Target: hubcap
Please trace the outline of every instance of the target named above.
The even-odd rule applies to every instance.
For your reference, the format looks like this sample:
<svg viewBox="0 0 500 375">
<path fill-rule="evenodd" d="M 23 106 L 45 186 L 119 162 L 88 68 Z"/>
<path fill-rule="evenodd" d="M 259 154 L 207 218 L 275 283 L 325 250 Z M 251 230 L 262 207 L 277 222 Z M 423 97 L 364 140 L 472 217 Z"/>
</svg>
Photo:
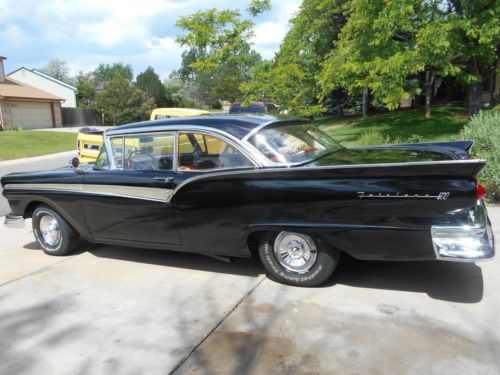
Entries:
<svg viewBox="0 0 500 375">
<path fill-rule="evenodd" d="M 281 232 L 277 237 L 274 244 L 274 251 L 277 259 L 281 266 L 282 266 L 288 270 L 299 273 L 304 273 L 310 270 L 317 258 L 317 251 L 316 246 L 312 238 L 306 235 L 292 232 Z"/>
<path fill-rule="evenodd" d="M 39 224 L 40 231 L 43 239 L 49 246 L 53 247 L 58 245 L 61 239 L 61 234 L 59 226 L 57 219 L 52 216 L 48 214 L 41 217 Z"/>
</svg>

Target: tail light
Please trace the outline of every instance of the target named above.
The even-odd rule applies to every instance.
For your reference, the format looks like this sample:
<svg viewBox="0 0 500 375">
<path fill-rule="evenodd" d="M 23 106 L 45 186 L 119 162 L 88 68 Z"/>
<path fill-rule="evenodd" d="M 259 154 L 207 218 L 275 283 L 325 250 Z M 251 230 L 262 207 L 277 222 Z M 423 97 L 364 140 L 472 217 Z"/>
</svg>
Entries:
<svg viewBox="0 0 500 375">
<path fill-rule="evenodd" d="M 77 140 L 77 150 L 78 156 L 81 156 L 81 151 L 80 142 L 81 141 Z"/>
<path fill-rule="evenodd" d="M 476 192 L 477 198 L 478 200 L 484 198 L 482 197 L 486 196 L 487 192 L 486 188 L 482 185 L 478 183 L 477 185 Z"/>
</svg>

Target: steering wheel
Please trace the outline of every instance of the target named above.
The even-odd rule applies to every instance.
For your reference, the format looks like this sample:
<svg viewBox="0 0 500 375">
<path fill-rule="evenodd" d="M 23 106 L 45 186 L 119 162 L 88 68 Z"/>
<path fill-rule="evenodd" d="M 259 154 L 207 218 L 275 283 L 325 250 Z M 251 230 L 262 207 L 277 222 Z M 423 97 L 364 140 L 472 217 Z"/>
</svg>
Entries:
<svg viewBox="0 0 500 375">
<path fill-rule="evenodd" d="M 159 168 L 159 164 L 158 160 L 156 160 L 152 154 L 146 151 L 142 150 L 133 150 L 129 155 L 127 159 L 127 167 L 134 170 L 133 165 L 137 163 L 133 161 L 132 158 L 135 155 L 143 155 L 147 156 L 151 158 L 151 162 L 150 160 L 147 165 L 146 163 L 141 169 L 149 169 L 158 170 Z"/>
</svg>

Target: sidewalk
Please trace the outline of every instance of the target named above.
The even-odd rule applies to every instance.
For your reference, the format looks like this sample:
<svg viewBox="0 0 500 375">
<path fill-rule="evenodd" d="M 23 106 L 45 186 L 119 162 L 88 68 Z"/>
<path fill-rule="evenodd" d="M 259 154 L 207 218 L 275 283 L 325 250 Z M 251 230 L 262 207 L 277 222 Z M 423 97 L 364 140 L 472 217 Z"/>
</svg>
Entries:
<svg viewBox="0 0 500 375">
<path fill-rule="evenodd" d="M 73 150 L 71 151 L 67 151 L 63 152 L 44 155 L 26 158 L 8 160 L 6 161 L 0 161 L 0 168 L 15 165 L 29 164 L 38 162 L 46 160 L 51 160 L 57 158 L 57 159 L 62 158 L 68 158 L 68 166 L 72 158 L 77 156 L 77 150 Z M 0 169 L 0 176 L 2 175 L 4 170 Z"/>
</svg>

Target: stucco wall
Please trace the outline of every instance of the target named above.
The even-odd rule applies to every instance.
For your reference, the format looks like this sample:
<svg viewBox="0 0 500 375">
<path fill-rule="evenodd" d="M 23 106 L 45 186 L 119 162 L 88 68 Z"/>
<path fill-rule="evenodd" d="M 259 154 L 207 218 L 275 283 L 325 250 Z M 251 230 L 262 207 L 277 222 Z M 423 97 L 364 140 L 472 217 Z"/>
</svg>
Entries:
<svg viewBox="0 0 500 375">
<path fill-rule="evenodd" d="M 32 72 L 26 69 L 21 69 L 8 76 L 19 81 L 27 84 L 51 94 L 66 100 L 62 104 L 63 107 L 76 107 L 76 96 L 75 91 L 58 83 Z"/>
<path fill-rule="evenodd" d="M 61 108 L 61 104 L 57 102 L 54 102 L 54 111 L 55 123 L 56 127 L 61 127 L 63 126 L 62 113 Z"/>
<path fill-rule="evenodd" d="M 4 129 L 9 129 L 12 127 L 12 123 L 10 115 L 10 108 L 8 102 L 1 100 L 0 101 L 0 110 L 2 113 L 3 125 Z"/>
</svg>

